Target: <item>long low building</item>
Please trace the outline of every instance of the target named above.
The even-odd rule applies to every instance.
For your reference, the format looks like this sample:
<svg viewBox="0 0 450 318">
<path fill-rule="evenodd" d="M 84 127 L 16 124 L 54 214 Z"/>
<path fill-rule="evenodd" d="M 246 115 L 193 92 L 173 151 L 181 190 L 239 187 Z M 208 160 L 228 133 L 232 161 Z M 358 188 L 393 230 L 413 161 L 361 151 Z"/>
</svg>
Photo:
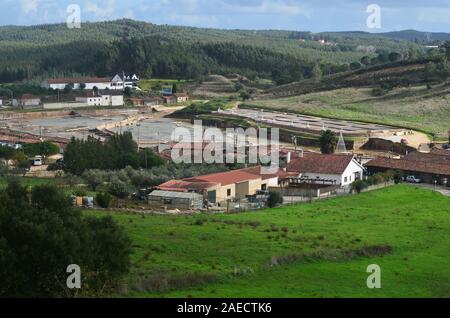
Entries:
<svg viewBox="0 0 450 318">
<path fill-rule="evenodd" d="M 157 208 L 167 208 L 189 210 L 198 210 L 203 208 L 203 196 L 199 194 L 195 193 L 188 193 L 169 191 L 161 191 L 157 190 L 152 192 L 149 196 L 149 202 L 150 206 Z"/>
<path fill-rule="evenodd" d="M 116 89 L 112 86 L 112 82 L 111 78 L 89 77 L 81 77 L 77 78 L 65 78 L 47 79 L 40 85 L 44 88 L 49 88 L 63 90 L 65 89 L 67 85 L 71 85 L 73 89 L 77 90 L 81 88 L 91 90 L 95 88 L 95 87 L 100 90 L 109 89 Z M 123 89 L 123 86 L 120 88 Z"/>
<path fill-rule="evenodd" d="M 87 105 L 88 106 L 124 106 L 124 97 L 122 92 L 110 91 L 109 89 L 104 91 L 97 91 L 99 92 L 90 91 L 86 92 L 84 96 L 76 97 L 76 101 Z"/>
<path fill-rule="evenodd" d="M 381 158 L 377 158 L 367 163 L 366 166 L 368 172 L 372 174 L 389 170 L 394 170 L 401 171 L 404 176 L 414 176 L 421 179 L 427 183 L 434 183 L 435 181 L 440 184 L 447 184 L 448 180 L 450 180 L 450 151 L 444 150 L 435 150 L 430 153 L 423 153 L 417 152 L 411 153 L 401 159 Z"/>
<path fill-rule="evenodd" d="M 294 175 L 280 169 L 276 172 L 271 174 L 265 174 L 261 167 L 259 166 L 249 168 L 219 173 L 217 173 L 180 180 L 172 180 L 158 186 L 158 190 L 177 192 L 188 192 L 197 193 L 203 195 L 204 199 L 213 204 L 220 203 L 235 199 L 243 199 L 250 195 L 254 195 L 261 190 L 266 190 L 272 187 L 278 187 L 280 181 L 288 177 Z"/>
<path fill-rule="evenodd" d="M 84 89 L 91 90 L 95 88 L 102 90 L 108 89 L 111 90 L 121 90 L 123 91 L 126 87 L 135 88 L 139 79 L 138 75 L 128 76 L 122 77 L 116 74 L 113 78 L 107 77 L 84 77 L 62 78 L 55 78 L 46 80 L 41 83 L 41 87 L 49 89 L 49 88 L 53 89 L 64 90 L 69 84 L 74 89 Z"/>
</svg>

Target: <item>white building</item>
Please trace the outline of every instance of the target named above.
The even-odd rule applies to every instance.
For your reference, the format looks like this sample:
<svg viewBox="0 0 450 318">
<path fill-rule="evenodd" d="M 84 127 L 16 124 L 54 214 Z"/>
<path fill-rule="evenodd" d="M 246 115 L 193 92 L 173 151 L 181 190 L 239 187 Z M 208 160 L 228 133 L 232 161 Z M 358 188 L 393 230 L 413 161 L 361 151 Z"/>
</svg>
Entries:
<svg viewBox="0 0 450 318">
<path fill-rule="evenodd" d="M 298 173 L 298 177 L 311 179 L 312 180 L 323 180 L 334 181 L 338 186 L 347 187 L 357 180 L 361 180 L 363 178 L 364 168 L 356 161 L 352 155 L 324 154 L 309 153 L 305 152 L 302 157 L 292 160 L 288 165 L 288 171 Z"/>
<path fill-rule="evenodd" d="M 190 99 L 189 98 L 188 94 L 182 93 L 175 93 L 174 96 L 176 97 L 177 101 L 177 103 L 181 103 L 186 102 Z"/>
<path fill-rule="evenodd" d="M 17 99 L 13 99 L 12 104 L 13 106 L 22 108 L 24 109 L 37 107 L 41 105 L 41 99 L 38 97 L 34 96 L 30 94 L 24 94 L 21 98 Z"/>
<path fill-rule="evenodd" d="M 118 94 L 118 92 L 112 92 L 104 91 L 96 94 L 93 91 L 86 93 L 86 96 L 76 97 L 76 102 L 84 103 L 89 106 L 124 106 L 124 99 L 123 94 Z"/>
<path fill-rule="evenodd" d="M 67 85 L 71 85 L 75 90 L 80 90 L 84 85 L 84 89 L 89 90 L 93 90 L 95 87 L 100 90 L 124 90 L 125 87 L 129 87 L 133 88 L 137 87 L 137 83 L 139 80 L 138 76 L 134 75 L 125 80 L 119 75 L 115 75 L 112 79 L 110 78 L 87 77 L 73 78 L 68 78 L 48 79 L 41 83 L 41 87 L 49 89 L 50 88 L 55 89 L 64 90 Z"/>
<path fill-rule="evenodd" d="M 91 90 L 96 87 L 100 90 L 108 89 L 112 89 L 111 86 L 111 79 L 109 78 L 82 77 L 80 78 L 66 78 L 52 79 L 48 79 L 40 85 L 44 88 L 50 88 L 55 89 L 64 90 L 67 85 L 71 85 L 75 90 L 81 89 L 84 84 L 84 89 Z"/>
</svg>

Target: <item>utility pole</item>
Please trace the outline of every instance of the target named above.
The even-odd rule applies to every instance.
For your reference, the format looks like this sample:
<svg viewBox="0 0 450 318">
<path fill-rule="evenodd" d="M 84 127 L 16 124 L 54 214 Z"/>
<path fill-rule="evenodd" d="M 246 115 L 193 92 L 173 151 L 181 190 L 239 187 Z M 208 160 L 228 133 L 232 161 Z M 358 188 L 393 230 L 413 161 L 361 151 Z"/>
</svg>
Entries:
<svg viewBox="0 0 450 318">
<path fill-rule="evenodd" d="M 138 126 L 138 151 L 140 148 L 140 129 L 141 125 L 140 124 L 136 125 Z"/>
</svg>

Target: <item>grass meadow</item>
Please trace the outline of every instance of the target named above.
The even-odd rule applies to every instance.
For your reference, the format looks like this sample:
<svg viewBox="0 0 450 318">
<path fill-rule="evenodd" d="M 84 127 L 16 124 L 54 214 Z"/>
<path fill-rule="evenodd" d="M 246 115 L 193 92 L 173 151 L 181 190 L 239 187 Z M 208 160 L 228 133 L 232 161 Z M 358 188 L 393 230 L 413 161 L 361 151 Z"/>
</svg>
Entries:
<svg viewBox="0 0 450 318">
<path fill-rule="evenodd" d="M 450 199 L 434 192 L 405 185 L 400 185 L 359 195 L 333 199 L 307 204 L 237 214 L 178 216 L 165 216 L 110 213 L 125 229 L 133 241 L 132 269 L 116 296 L 135 297 L 450 297 Z M 367 267 L 371 264 L 378 264 L 382 270 L 382 288 L 374 290 L 367 287 Z M 88 215 L 104 215 L 108 212 L 90 211 Z"/>
</svg>

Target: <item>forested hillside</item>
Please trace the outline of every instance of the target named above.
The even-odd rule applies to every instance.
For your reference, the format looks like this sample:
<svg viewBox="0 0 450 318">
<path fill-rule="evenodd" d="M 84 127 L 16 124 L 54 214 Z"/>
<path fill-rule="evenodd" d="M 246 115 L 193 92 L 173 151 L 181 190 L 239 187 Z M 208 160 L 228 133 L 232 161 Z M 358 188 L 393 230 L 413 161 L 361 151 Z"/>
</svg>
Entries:
<svg viewBox="0 0 450 318">
<path fill-rule="evenodd" d="M 129 20 L 119 20 L 110 22 L 84 23 L 81 29 L 69 29 L 63 24 L 26 27 L 0 27 L 0 82 L 11 82 L 25 80 L 38 80 L 47 77 L 86 75 L 108 76 L 120 71 L 135 72 L 144 77 L 187 78 L 200 78 L 207 74 L 235 72 L 251 77 L 259 77 L 270 78 L 279 84 L 283 84 L 304 79 L 346 71 L 350 68 L 352 63 L 359 62 L 364 58 L 372 59 L 382 54 L 397 53 L 407 57 L 423 55 L 423 48 L 415 43 L 384 38 L 382 36 L 352 35 L 327 36 L 325 44 L 322 40 L 323 36 L 313 36 L 305 39 L 306 32 L 277 31 L 225 30 L 170 26 L 162 26 Z"/>
</svg>

